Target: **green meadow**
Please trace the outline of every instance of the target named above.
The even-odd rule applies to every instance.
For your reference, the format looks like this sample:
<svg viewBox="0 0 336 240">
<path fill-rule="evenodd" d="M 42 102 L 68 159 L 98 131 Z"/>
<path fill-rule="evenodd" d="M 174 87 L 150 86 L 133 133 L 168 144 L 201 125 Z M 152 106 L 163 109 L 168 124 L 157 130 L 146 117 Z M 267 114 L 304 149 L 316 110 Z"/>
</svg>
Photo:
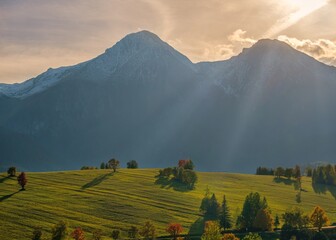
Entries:
<svg viewBox="0 0 336 240">
<path fill-rule="evenodd" d="M 181 223 L 184 228 L 184 233 L 199 233 L 201 229 L 199 207 L 207 187 L 215 194 L 220 203 L 225 193 L 233 217 L 236 218 L 240 212 L 245 198 L 248 193 L 256 191 L 266 197 L 273 216 L 280 215 L 290 207 L 299 206 L 307 213 L 311 212 L 314 206 L 319 205 L 324 209 L 332 222 L 336 222 L 336 187 L 312 186 L 311 179 L 306 177 L 302 177 L 302 184 L 301 203 L 297 203 L 296 198 L 297 191 L 294 182 L 283 179 L 277 181 L 271 176 L 260 176 L 244 174 L 224 173 L 212 173 L 198 172 L 199 179 L 195 189 L 190 191 L 181 186 L 157 179 L 158 169 L 121 169 L 114 173 L 110 170 L 92 170 L 53 172 L 27 173 L 28 183 L 25 191 L 19 191 L 20 187 L 17 182 L 16 178 L 8 178 L 6 173 L 0 174 L 0 239 L 4 240 L 21 239 L 30 239 L 34 227 L 41 227 L 43 231 L 43 237 L 49 239 L 52 226 L 60 220 L 66 220 L 70 231 L 77 226 L 82 227 L 88 238 L 93 230 L 102 229 L 105 239 L 109 239 L 112 230 L 119 229 L 125 232 L 130 226 L 140 227 L 146 220 L 151 220 L 157 228 L 158 235 L 166 235 L 165 229 L 168 223 L 173 222 Z"/>
</svg>

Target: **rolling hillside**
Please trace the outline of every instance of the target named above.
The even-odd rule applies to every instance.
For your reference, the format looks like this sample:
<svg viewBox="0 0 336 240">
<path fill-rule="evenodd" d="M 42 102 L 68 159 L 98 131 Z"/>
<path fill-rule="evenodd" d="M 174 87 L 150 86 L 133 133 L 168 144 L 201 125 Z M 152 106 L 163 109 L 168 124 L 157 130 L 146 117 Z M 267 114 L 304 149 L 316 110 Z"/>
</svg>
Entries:
<svg viewBox="0 0 336 240">
<path fill-rule="evenodd" d="M 305 191 L 302 194 L 302 202 L 298 205 L 296 202 L 294 185 L 287 181 L 274 182 L 273 177 L 226 173 L 199 173 L 199 181 L 194 191 L 186 191 L 178 186 L 169 186 L 164 182 L 156 181 L 157 169 L 146 169 L 130 170 L 122 169 L 114 174 L 109 170 L 101 170 L 27 173 L 28 182 L 26 191 L 20 191 L 16 179 L 7 178 L 5 173 L 0 174 L 0 239 L 29 239 L 35 226 L 43 227 L 44 237 L 49 237 L 51 227 L 60 220 L 67 220 L 70 229 L 80 225 L 87 233 L 100 228 L 108 237 L 114 228 L 125 230 L 132 225 L 139 226 L 149 219 L 153 221 L 157 227 L 159 236 L 165 234 L 165 228 L 169 222 L 180 222 L 185 228 L 184 234 L 190 231 L 194 233 L 198 231 L 199 222 L 201 221 L 198 209 L 205 190 L 207 186 L 214 192 L 219 200 L 226 194 L 232 214 L 235 218 L 242 207 L 245 196 L 252 191 L 257 191 L 267 198 L 270 207 L 273 215 L 280 214 L 290 206 L 300 205 L 308 214 L 316 204 L 324 208 L 332 222 L 336 221 L 335 201 L 336 197 L 336 188 L 330 188 L 325 191 L 312 188 L 311 179 L 304 177 L 302 181 L 302 186 Z"/>
</svg>

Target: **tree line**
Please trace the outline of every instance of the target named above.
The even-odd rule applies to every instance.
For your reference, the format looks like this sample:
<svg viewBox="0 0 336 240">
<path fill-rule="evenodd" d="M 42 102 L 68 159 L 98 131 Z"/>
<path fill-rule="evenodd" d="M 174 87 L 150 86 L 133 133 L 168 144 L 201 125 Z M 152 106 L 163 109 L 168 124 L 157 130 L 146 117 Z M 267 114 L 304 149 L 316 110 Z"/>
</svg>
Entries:
<svg viewBox="0 0 336 240">
<path fill-rule="evenodd" d="M 179 160 L 178 165 L 177 167 L 169 167 L 162 169 L 159 170 L 159 173 L 157 177 L 162 178 L 164 178 L 168 180 L 177 182 L 184 185 L 188 188 L 193 190 L 198 179 L 196 172 L 194 170 L 194 163 L 189 159 L 187 160 Z"/>
<path fill-rule="evenodd" d="M 328 226 L 330 223 L 325 211 L 319 206 L 315 207 L 310 215 L 306 214 L 298 207 L 286 210 L 281 216 L 277 215 L 273 219 L 271 210 L 268 204 L 266 198 L 261 196 L 258 192 L 252 192 L 246 196 L 242 209 L 235 222 L 231 214 L 225 194 L 220 205 L 214 193 L 211 194 L 208 188 L 202 201 L 200 207 L 200 212 L 202 213 L 205 223 L 205 227 L 202 240 L 239 239 L 232 233 L 228 233 L 227 229 L 244 232 L 273 231 L 279 229 L 281 219 L 283 223 L 281 229 L 281 240 L 287 240 L 294 236 L 298 239 L 303 239 L 307 240 L 312 239 L 325 239 L 320 236 L 324 234 L 321 231 L 323 226 Z M 250 239 L 261 239 L 261 237 L 256 235 L 251 234 L 244 237 L 243 240 Z M 318 231 L 311 229 L 307 227 L 315 227 Z"/>
</svg>

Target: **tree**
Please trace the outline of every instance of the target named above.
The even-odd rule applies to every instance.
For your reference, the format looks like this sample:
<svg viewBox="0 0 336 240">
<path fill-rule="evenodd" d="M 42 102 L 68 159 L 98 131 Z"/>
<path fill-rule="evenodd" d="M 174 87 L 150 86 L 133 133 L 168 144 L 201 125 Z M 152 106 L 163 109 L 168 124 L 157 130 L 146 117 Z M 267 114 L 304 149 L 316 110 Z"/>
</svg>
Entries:
<svg viewBox="0 0 336 240">
<path fill-rule="evenodd" d="M 114 159 L 109 160 L 108 162 L 109 168 L 113 169 L 114 172 L 116 172 L 116 169 L 119 168 L 120 163 L 119 160 L 112 158 Z"/>
<path fill-rule="evenodd" d="M 259 211 L 258 211 L 253 225 L 254 227 L 263 231 L 272 231 L 273 225 L 273 219 L 271 215 L 267 209 L 259 209 Z"/>
<path fill-rule="evenodd" d="M 105 169 L 106 167 L 105 163 L 103 161 L 100 166 L 100 169 Z"/>
<path fill-rule="evenodd" d="M 140 230 L 139 233 L 143 238 L 147 240 L 152 239 L 154 239 L 156 235 L 156 229 L 154 225 L 149 221 L 147 221 Z"/>
<path fill-rule="evenodd" d="M 239 238 L 238 238 L 232 233 L 226 233 L 228 234 L 224 234 L 222 240 L 239 240 Z"/>
<path fill-rule="evenodd" d="M 21 190 L 25 190 L 25 185 L 27 184 L 27 180 L 25 172 L 20 172 L 22 173 L 18 176 L 17 181 L 18 179 L 18 184 L 21 186 Z"/>
<path fill-rule="evenodd" d="M 312 177 L 312 171 L 313 171 L 311 167 L 307 167 L 305 170 L 307 178 L 308 177 Z"/>
<path fill-rule="evenodd" d="M 71 237 L 76 240 L 83 240 L 85 239 L 84 232 L 80 227 L 76 227 L 74 231 L 71 233 Z"/>
<path fill-rule="evenodd" d="M 187 159 L 189 160 L 179 160 L 178 165 L 179 168 L 182 168 L 192 170 L 194 169 L 194 165 L 191 159 Z"/>
<path fill-rule="evenodd" d="M 111 234 L 112 239 L 116 240 L 117 239 L 119 238 L 120 234 L 120 230 L 113 230 Z"/>
<path fill-rule="evenodd" d="M 50 239 L 55 240 L 62 240 L 66 238 L 67 232 L 67 226 L 65 222 L 63 221 L 61 221 L 55 225 L 52 229 L 52 238 Z"/>
<path fill-rule="evenodd" d="M 137 227 L 133 226 L 131 226 L 127 233 L 128 233 L 128 237 L 131 239 L 136 239 L 138 237 L 139 231 Z"/>
<path fill-rule="evenodd" d="M 275 218 L 274 223 L 275 229 L 279 229 L 278 228 L 280 224 L 280 220 L 278 215 L 276 215 Z"/>
<path fill-rule="evenodd" d="M 196 172 L 188 169 L 182 172 L 182 183 L 186 184 L 189 189 L 194 189 L 196 183 L 198 179 Z"/>
<path fill-rule="evenodd" d="M 170 223 L 167 228 L 166 231 L 171 235 L 174 240 L 176 240 L 179 234 L 180 235 L 182 233 L 183 229 L 184 228 L 180 225 L 182 224 L 176 223 Z"/>
<path fill-rule="evenodd" d="M 132 160 L 128 162 L 127 163 L 127 168 L 130 169 L 137 169 L 138 168 L 138 164 L 137 161 L 133 160 Z"/>
<path fill-rule="evenodd" d="M 310 216 L 310 220 L 313 226 L 318 228 L 319 232 L 320 230 L 321 232 L 322 226 L 326 226 L 330 224 L 329 220 L 325 212 L 320 206 L 316 206 Z"/>
<path fill-rule="evenodd" d="M 288 178 L 288 179 L 292 179 L 291 178 L 293 175 L 293 169 L 291 168 L 286 168 L 285 171 L 284 176 Z"/>
<path fill-rule="evenodd" d="M 41 240 L 42 238 L 42 232 L 41 228 L 35 228 L 33 232 L 32 240 Z"/>
<path fill-rule="evenodd" d="M 216 198 L 215 194 L 212 194 L 211 198 L 209 198 L 206 204 L 204 211 L 204 218 L 208 220 L 214 220 L 218 219 L 220 212 L 220 206 Z"/>
<path fill-rule="evenodd" d="M 7 174 L 11 177 L 17 176 L 16 175 L 16 167 L 9 167 L 7 171 Z"/>
<path fill-rule="evenodd" d="M 224 230 L 225 232 L 225 229 L 228 229 L 232 227 L 232 220 L 231 216 L 227 202 L 225 195 L 224 195 L 220 214 L 219 219 L 220 217 L 220 225 Z"/>
<path fill-rule="evenodd" d="M 102 230 L 98 229 L 100 230 L 94 230 L 92 234 L 92 239 L 95 240 L 102 240 Z"/>
<path fill-rule="evenodd" d="M 279 177 L 284 176 L 285 171 L 284 168 L 280 167 L 277 167 L 274 173 L 277 178 L 281 178 Z"/>
<path fill-rule="evenodd" d="M 217 222 L 213 221 L 207 221 L 206 223 L 205 221 L 205 226 L 203 236 L 202 234 L 201 240 L 220 240 L 222 238 L 219 224 Z"/>
<path fill-rule="evenodd" d="M 291 228 L 296 228 L 300 229 L 308 225 L 309 221 L 309 218 L 306 214 L 305 216 L 303 212 L 300 208 L 296 207 L 295 208 L 288 210 L 283 214 L 282 213 L 282 217 L 284 221 L 284 225 L 289 226 L 293 227 Z"/>
<path fill-rule="evenodd" d="M 250 233 L 252 232 L 248 233 L 248 235 L 244 236 L 245 237 L 241 240 L 262 240 L 261 236 L 256 233 Z"/>
<path fill-rule="evenodd" d="M 254 222 L 258 212 L 261 209 L 265 209 L 268 207 L 267 203 L 266 198 L 261 199 L 260 193 L 256 192 L 254 193 L 252 192 L 248 195 L 247 195 L 244 203 L 242 212 L 237 221 L 241 228 L 245 228 L 249 229 L 253 227 Z"/>
<path fill-rule="evenodd" d="M 301 171 L 299 166 L 297 164 L 294 168 L 293 172 L 293 176 L 296 178 L 300 178 L 301 176 Z"/>
</svg>

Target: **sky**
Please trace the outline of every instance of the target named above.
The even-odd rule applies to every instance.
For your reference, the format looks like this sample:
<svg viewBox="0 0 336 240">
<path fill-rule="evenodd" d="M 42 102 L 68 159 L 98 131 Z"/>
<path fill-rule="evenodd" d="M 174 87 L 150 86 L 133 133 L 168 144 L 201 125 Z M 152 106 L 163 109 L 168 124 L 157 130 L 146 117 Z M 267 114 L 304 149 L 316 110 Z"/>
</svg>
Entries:
<svg viewBox="0 0 336 240">
<path fill-rule="evenodd" d="M 0 0 L 0 83 L 11 83 L 22 82 L 39 74 L 50 68 L 72 65 L 91 59 L 104 52 L 127 34 L 143 30 L 148 30 L 156 34 L 161 38 L 194 62 L 223 60 L 239 54 L 243 49 L 252 46 L 257 40 L 265 38 L 278 39 L 286 42 L 295 48 L 327 64 L 336 66 L 336 0 L 184 0 L 48 0 Z"/>
</svg>

